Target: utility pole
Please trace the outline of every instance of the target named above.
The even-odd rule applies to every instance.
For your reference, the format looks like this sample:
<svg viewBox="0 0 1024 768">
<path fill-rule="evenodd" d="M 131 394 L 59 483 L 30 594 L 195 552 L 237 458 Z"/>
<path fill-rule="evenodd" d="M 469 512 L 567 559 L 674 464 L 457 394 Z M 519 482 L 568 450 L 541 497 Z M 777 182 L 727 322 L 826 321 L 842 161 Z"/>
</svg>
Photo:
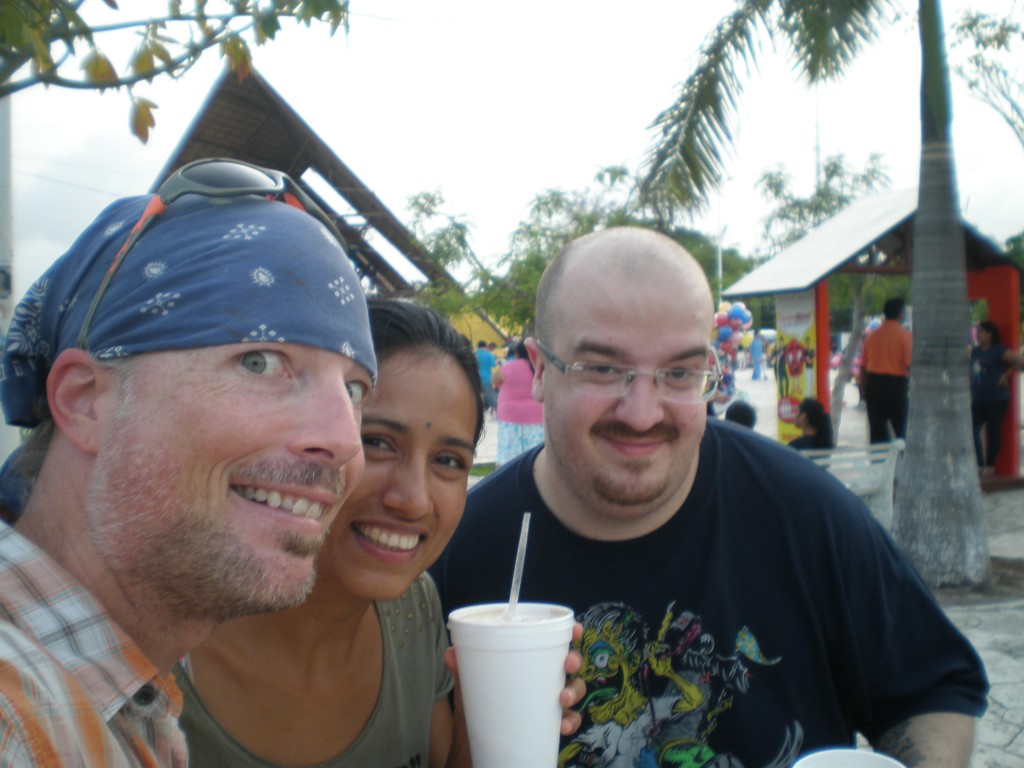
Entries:
<svg viewBox="0 0 1024 768">
<path fill-rule="evenodd" d="M 716 221 L 716 281 L 715 312 L 722 301 L 723 279 L 722 241 L 727 230 L 727 226 L 723 227 L 721 223 L 722 207 L 722 187 L 733 180 L 733 177 L 729 177 L 721 182 L 718 188 L 716 211 L 717 220 Z"/>
<path fill-rule="evenodd" d="M 14 264 L 13 237 L 12 127 L 11 110 L 11 96 L 0 98 L 0 342 L 5 342 L 8 328 L 13 313 L 14 301 L 13 268 Z M 0 421 L 0 463 L 4 460 L 21 440 L 17 428 L 7 426 Z"/>
<path fill-rule="evenodd" d="M 723 280 L 722 248 L 721 245 L 726 229 L 723 227 L 718 230 L 716 238 L 716 298 L 715 309 L 716 311 L 722 300 Z"/>
</svg>

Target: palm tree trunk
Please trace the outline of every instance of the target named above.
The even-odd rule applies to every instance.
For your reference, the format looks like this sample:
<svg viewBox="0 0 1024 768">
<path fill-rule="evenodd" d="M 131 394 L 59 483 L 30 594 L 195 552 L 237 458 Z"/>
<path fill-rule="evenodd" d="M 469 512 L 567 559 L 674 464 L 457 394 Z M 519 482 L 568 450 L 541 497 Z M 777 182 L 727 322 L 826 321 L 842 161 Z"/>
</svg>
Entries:
<svg viewBox="0 0 1024 768">
<path fill-rule="evenodd" d="M 918 209 L 914 227 L 912 287 L 914 314 L 914 341 L 911 372 L 907 451 L 900 476 L 893 521 L 893 534 L 930 586 L 983 584 L 989 578 L 989 550 L 970 425 L 968 363 L 965 350 L 969 322 L 964 237 L 961 223 L 950 132 L 951 102 L 939 0 L 920 0 L 920 28 L 922 48 L 922 147 Z"/>
<path fill-rule="evenodd" d="M 837 442 L 845 406 L 845 390 L 864 330 L 863 293 L 867 277 L 858 276 L 852 287 L 851 297 L 852 309 L 852 323 L 851 332 L 846 348 L 842 354 L 831 393 L 831 410 L 833 425 L 833 433 Z"/>
</svg>

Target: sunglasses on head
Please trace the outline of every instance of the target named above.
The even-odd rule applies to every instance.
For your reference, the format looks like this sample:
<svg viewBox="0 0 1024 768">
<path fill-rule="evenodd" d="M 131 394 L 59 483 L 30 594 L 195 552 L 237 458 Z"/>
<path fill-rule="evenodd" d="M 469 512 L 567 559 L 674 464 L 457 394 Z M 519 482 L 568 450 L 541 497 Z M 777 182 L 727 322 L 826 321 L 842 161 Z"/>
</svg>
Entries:
<svg viewBox="0 0 1024 768">
<path fill-rule="evenodd" d="M 76 342 L 78 348 L 87 349 L 87 336 L 100 303 L 113 277 L 129 253 L 156 218 L 167 210 L 168 206 L 184 195 L 197 195 L 209 198 L 226 198 L 256 195 L 279 200 L 313 216 L 322 223 L 341 241 L 339 233 L 331 220 L 304 190 L 285 173 L 237 160 L 224 158 L 209 158 L 191 162 L 178 169 L 160 186 L 130 231 L 127 239 L 115 255 L 100 284 L 88 310 Z"/>
</svg>

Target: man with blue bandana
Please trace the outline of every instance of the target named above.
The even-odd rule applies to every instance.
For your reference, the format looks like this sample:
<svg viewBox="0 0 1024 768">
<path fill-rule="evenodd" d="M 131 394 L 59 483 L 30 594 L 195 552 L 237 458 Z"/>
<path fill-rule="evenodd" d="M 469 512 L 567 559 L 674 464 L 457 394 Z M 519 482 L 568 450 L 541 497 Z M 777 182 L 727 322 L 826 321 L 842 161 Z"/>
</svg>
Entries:
<svg viewBox="0 0 1024 768">
<path fill-rule="evenodd" d="M 0 753 L 4 766 L 185 766 L 188 755 L 176 721 L 182 701 L 169 670 L 217 624 L 233 617 L 289 607 L 303 600 L 313 581 L 315 555 L 346 494 L 363 471 L 358 408 L 372 388 L 376 370 L 362 287 L 335 233 L 289 178 L 233 161 L 203 161 L 180 170 L 155 196 L 122 200 L 110 205 L 29 291 L 16 310 L 3 354 L 0 396 L 8 423 L 34 429 L 18 455 L 17 474 L 28 490 L 14 526 L 0 525 Z"/>
</svg>

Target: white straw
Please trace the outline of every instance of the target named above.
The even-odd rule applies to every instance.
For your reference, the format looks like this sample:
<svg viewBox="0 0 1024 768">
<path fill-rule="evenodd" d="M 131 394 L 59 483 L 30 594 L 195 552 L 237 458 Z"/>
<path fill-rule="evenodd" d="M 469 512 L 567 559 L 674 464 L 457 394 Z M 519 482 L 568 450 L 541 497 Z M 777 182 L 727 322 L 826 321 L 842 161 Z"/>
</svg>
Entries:
<svg viewBox="0 0 1024 768">
<path fill-rule="evenodd" d="M 523 516 L 522 524 L 516 557 L 508 607 L 505 618 L 508 622 L 512 619 L 516 611 L 522 579 L 531 513 L 526 511 Z"/>
</svg>

